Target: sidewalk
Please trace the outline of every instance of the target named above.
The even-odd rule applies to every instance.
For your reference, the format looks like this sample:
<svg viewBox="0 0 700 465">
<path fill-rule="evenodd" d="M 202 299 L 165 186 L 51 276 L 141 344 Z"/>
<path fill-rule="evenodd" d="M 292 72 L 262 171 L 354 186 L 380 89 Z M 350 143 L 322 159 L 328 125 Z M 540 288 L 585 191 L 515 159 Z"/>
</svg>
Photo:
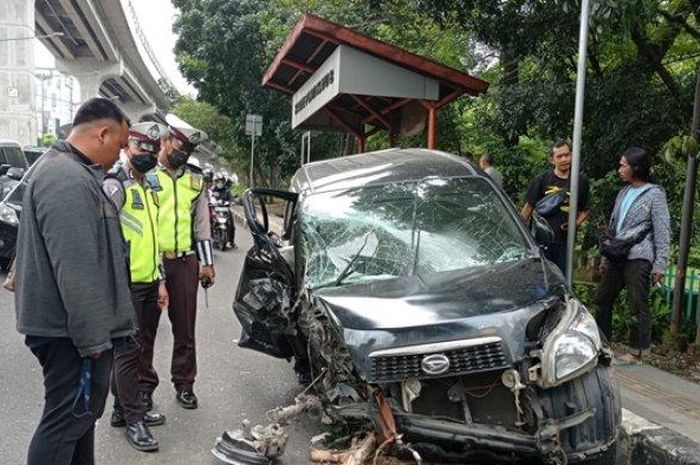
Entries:
<svg viewBox="0 0 700 465">
<path fill-rule="evenodd" d="M 669 373 L 648 365 L 617 365 L 615 371 L 623 400 L 623 407 L 628 410 L 656 424 L 670 429 L 700 444 L 700 385 L 691 382 Z"/>
</svg>

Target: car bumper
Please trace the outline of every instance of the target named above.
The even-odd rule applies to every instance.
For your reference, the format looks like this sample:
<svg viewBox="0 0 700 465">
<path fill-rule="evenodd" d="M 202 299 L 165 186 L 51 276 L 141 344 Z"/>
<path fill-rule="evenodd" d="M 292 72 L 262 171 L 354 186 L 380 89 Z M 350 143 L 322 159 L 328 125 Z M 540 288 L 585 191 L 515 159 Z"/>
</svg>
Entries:
<svg viewBox="0 0 700 465">
<path fill-rule="evenodd" d="M 523 458 L 532 457 L 542 458 L 547 463 L 560 463 L 561 456 L 566 456 L 568 463 L 580 462 L 598 455 L 614 447 L 621 418 L 619 395 L 609 366 L 598 365 L 594 369 L 567 383 L 550 389 L 538 389 L 530 404 L 532 410 L 540 412 L 536 430 L 523 430 L 490 424 L 449 421 L 432 416 L 395 412 L 398 429 L 417 449 L 438 460 L 442 459 L 467 461 L 472 457 L 484 457 L 508 461 L 515 457 Z"/>
<path fill-rule="evenodd" d="M 494 459 L 510 460 L 514 455 L 520 458 L 537 457 L 554 460 L 562 453 L 566 455 L 569 462 L 578 462 L 608 449 L 614 442 L 614 438 L 594 444 L 589 444 L 585 450 L 567 451 L 560 446 L 560 435 L 563 430 L 577 427 L 594 416 L 594 409 L 589 409 L 571 416 L 547 423 L 532 435 L 481 424 L 461 424 L 437 420 L 423 417 L 397 418 L 399 429 L 410 442 L 420 448 L 425 449 L 436 458 L 455 459 L 467 459 L 473 457 L 488 456 Z"/>
</svg>

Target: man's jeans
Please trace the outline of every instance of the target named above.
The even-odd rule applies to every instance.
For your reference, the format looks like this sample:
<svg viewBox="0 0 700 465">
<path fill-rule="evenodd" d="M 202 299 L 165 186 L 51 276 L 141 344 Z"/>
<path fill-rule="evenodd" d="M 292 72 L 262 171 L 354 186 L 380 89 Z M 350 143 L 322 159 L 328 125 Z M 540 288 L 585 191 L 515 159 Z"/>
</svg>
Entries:
<svg viewBox="0 0 700 465">
<path fill-rule="evenodd" d="M 630 307 L 631 326 L 629 338 L 630 353 L 639 355 L 648 353 L 651 342 L 651 320 L 649 302 L 651 263 L 646 260 L 626 260 L 622 261 L 609 261 L 609 266 L 603 277 L 596 300 L 597 307 L 596 320 L 602 333 L 610 340 L 612 335 L 612 321 L 613 305 L 619 293 L 623 288 L 627 288 Z"/>
<path fill-rule="evenodd" d="M 28 454 L 28 465 L 94 465 L 94 421 L 102 415 L 109 389 L 109 382 L 112 363 L 112 351 L 106 351 L 97 359 L 91 360 L 91 389 L 90 402 L 86 411 L 82 397 L 75 402 L 79 389 L 83 361 L 69 338 L 43 338 L 27 336 L 27 344 L 42 366 L 44 378 L 45 394 L 45 404 L 42 417 L 31 441 Z"/>
</svg>

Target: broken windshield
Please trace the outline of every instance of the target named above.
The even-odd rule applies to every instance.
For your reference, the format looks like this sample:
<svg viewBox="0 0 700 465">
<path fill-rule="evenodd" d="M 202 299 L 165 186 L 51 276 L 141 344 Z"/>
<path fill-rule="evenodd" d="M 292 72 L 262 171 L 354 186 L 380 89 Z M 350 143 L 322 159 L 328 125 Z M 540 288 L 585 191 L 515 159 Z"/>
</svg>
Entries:
<svg viewBox="0 0 700 465">
<path fill-rule="evenodd" d="M 299 224 L 301 229 L 301 253 L 305 260 L 305 285 L 312 289 L 334 285 L 344 273 L 341 284 L 353 284 L 382 279 L 389 279 L 416 274 L 420 276 L 522 259 L 531 253 L 529 245 L 513 217 L 491 186 L 482 178 L 434 178 L 416 182 L 397 183 L 313 194 L 306 198 L 302 205 Z"/>
</svg>

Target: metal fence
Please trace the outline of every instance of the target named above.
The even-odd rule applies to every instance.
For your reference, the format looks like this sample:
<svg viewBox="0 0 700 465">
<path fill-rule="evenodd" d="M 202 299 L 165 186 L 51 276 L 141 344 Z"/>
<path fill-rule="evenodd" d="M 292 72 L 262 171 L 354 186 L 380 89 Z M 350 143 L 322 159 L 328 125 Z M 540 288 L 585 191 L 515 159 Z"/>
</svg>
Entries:
<svg viewBox="0 0 700 465">
<path fill-rule="evenodd" d="M 700 295 L 700 270 L 688 268 L 686 276 L 685 295 L 685 304 L 683 307 L 683 317 L 684 321 L 689 323 L 694 324 L 696 319 L 694 314 L 697 310 L 698 302 Z M 674 297 L 674 288 L 676 280 L 676 267 L 669 267 L 666 271 L 662 283 L 662 291 L 667 306 L 671 308 Z"/>
</svg>

